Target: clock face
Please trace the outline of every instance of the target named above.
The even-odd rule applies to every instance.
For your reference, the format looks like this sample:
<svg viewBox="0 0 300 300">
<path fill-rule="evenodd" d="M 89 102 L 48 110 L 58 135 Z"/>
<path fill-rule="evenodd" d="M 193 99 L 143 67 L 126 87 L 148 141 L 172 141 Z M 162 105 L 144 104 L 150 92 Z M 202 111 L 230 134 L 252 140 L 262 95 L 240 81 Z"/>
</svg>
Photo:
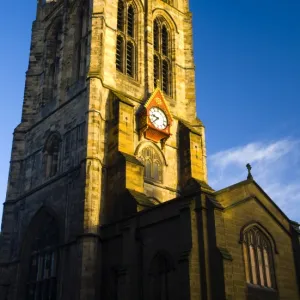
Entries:
<svg viewBox="0 0 300 300">
<path fill-rule="evenodd" d="M 152 107 L 149 111 L 149 118 L 151 122 L 154 126 L 155 127 L 162 130 L 166 128 L 168 124 L 168 122 L 167 118 L 165 114 L 160 108 L 156 107 Z"/>
</svg>

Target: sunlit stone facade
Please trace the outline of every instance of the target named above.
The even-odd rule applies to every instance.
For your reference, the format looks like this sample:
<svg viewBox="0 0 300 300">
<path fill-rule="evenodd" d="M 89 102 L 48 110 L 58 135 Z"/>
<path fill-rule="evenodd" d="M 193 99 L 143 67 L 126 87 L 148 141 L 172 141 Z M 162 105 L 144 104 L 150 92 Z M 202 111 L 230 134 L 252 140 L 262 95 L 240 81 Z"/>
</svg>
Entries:
<svg viewBox="0 0 300 300">
<path fill-rule="evenodd" d="M 281 299 L 294 300 L 299 299 L 300 252 L 299 247 L 299 226 L 288 219 L 252 178 L 220 191 L 215 191 L 209 185 L 207 177 L 205 134 L 204 126 L 196 115 L 195 80 L 192 33 L 192 17 L 187 0 L 66 0 L 46 1 L 40 0 L 32 30 L 32 35 L 21 122 L 14 131 L 10 170 L 0 238 L 0 300 L 85 299 L 200 299 Z M 149 101 L 156 101 L 160 108 L 143 121 L 141 112 L 146 111 Z"/>
</svg>

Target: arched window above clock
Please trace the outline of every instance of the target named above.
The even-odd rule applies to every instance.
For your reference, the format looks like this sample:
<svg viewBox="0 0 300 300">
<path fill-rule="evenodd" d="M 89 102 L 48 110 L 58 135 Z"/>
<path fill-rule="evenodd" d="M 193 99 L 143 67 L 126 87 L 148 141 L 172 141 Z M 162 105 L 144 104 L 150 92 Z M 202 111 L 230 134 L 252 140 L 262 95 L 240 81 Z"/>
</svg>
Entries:
<svg viewBox="0 0 300 300">
<path fill-rule="evenodd" d="M 118 4 L 117 13 L 117 27 L 116 50 L 116 69 L 120 72 L 130 77 L 135 78 L 137 73 L 137 23 L 137 9 L 133 2 L 124 0 L 119 0 Z"/>
<path fill-rule="evenodd" d="M 153 39 L 154 53 L 153 62 L 154 84 L 154 88 L 159 87 L 167 95 L 172 96 L 172 75 L 171 56 L 172 52 L 171 41 L 170 28 L 166 20 L 161 16 L 155 18 L 153 25 Z"/>
<path fill-rule="evenodd" d="M 144 164 L 144 175 L 145 181 L 161 183 L 163 182 L 163 170 L 164 160 L 161 153 L 153 146 L 148 144 L 143 147 L 140 148 L 138 152 L 138 157 L 140 161 Z"/>
</svg>

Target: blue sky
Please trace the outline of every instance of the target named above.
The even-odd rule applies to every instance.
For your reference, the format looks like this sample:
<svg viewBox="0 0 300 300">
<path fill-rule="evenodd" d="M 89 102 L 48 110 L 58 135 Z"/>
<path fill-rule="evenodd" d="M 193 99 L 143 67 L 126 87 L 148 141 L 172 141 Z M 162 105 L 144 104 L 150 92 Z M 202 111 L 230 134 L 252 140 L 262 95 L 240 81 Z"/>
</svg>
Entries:
<svg viewBox="0 0 300 300">
<path fill-rule="evenodd" d="M 300 101 L 300 0 L 294 0 L 231 0 L 227 1 L 217 0 L 191 0 L 191 8 L 194 18 L 197 100 L 198 115 L 206 126 L 208 156 L 209 182 L 216 189 L 230 185 L 246 178 L 246 162 L 252 163 L 254 178 L 290 218 L 300 221 L 300 128 L 299 123 Z"/>
<path fill-rule="evenodd" d="M 190 0 L 194 21 L 197 100 L 198 115 L 206 126 L 208 156 L 209 182 L 216 190 L 246 178 L 246 163 L 250 162 L 253 166 L 253 175 L 257 181 L 290 218 L 300 221 L 300 129 L 299 125 L 300 101 L 300 0 Z M 0 201 L 4 202 L 5 196 L 13 128 L 20 122 L 26 67 L 27 69 L 30 42 L 31 24 L 35 16 L 35 0 L 18 0 L 2 2 L 0 25 L 2 44 L 0 51 L 0 93 L 2 97 L 2 110 L 0 110 L 0 124 L 2 140 L 0 167 Z"/>
</svg>

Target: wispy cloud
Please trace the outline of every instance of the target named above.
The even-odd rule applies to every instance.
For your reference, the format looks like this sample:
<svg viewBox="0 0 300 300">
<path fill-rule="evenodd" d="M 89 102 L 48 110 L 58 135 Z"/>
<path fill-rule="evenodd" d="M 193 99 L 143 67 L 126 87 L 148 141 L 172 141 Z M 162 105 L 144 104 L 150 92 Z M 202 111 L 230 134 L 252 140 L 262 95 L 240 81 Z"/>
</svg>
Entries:
<svg viewBox="0 0 300 300">
<path fill-rule="evenodd" d="M 252 173 L 256 181 L 279 206 L 290 218 L 300 221 L 300 173 L 299 169 L 300 163 L 300 141 L 291 139 L 282 139 L 282 140 L 270 142 L 257 142 L 230 149 L 224 150 L 209 156 L 208 163 L 210 184 L 214 189 L 219 189 L 235 183 L 242 180 L 246 179 L 247 175 L 246 164 L 249 163 L 252 165 Z"/>
</svg>

